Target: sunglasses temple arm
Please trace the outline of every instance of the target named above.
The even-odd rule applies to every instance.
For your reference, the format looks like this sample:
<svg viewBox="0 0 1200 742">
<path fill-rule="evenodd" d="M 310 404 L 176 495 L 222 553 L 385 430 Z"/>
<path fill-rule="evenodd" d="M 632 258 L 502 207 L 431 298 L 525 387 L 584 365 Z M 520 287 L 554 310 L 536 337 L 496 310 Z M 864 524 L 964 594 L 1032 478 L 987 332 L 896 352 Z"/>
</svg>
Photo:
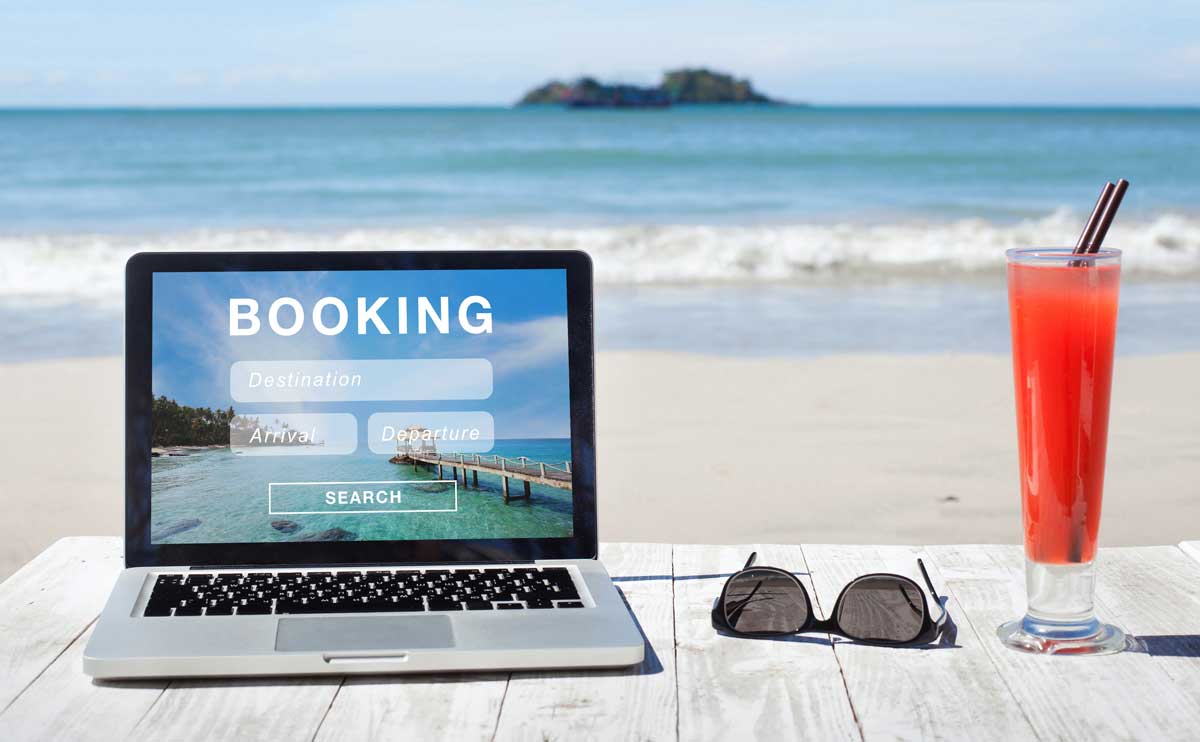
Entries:
<svg viewBox="0 0 1200 742">
<path fill-rule="evenodd" d="M 757 554 L 756 552 L 752 552 L 750 555 L 743 568 L 742 571 L 749 569 L 753 565 L 756 560 Z"/>
<path fill-rule="evenodd" d="M 934 586 L 932 581 L 922 560 L 918 557 L 918 565 L 921 573 L 931 594 L 940 607 L 945 611 L 945 608 L 942 603 L 942 599 Z"/>
</svg>

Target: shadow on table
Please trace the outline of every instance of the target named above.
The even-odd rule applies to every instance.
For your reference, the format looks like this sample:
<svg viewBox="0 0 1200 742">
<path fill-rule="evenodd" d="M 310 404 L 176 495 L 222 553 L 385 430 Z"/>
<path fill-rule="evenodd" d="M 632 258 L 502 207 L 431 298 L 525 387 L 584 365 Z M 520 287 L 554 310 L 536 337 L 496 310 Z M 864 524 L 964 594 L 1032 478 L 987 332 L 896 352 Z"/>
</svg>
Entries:
<svg viewBox="0 0 1200 742">
<path fill-rule="evenodd" d="M 638 631 L 642 635 L 644 643 L 644 659 L 640 664 L 628 669 L 611 672 L 615 674 L 651 675 L 661 673 L 664 668 L 651 642 L 646 636 L 636 613 L 629 604 L 624 592 L 621 588 L 617 586 L 617 592 L 630 615 Z"/>
<path fill-rule="evenodd" d="M 1177 657 L 1200 658 L 1200 634 L 1182 634 L 1180 635 L 1131 635 L 1134 645 L 1131 650 L 1152 656 L 1165 657 Z"/>
<path fill-rule="evenodd" d="M 92 686 L 104 688 L 133 689 L 165 689 L 169 687 L 177 690 L 193 688 L 234 687 L 244 688 L 313 685 L 339 685 L 344 677 L 340 675 L 321 675 L 269 676 L 234 677 L 187 677 L 152 679 L 118 680 L 92 679 Z"/>
</svg>

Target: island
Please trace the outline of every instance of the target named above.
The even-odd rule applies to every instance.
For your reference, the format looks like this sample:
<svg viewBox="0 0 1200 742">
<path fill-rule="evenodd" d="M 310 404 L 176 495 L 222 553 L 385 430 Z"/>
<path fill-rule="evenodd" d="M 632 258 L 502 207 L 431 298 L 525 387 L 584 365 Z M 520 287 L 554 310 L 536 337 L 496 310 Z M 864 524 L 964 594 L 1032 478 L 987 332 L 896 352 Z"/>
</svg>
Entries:
<svg viewBox="0 0 1200 742">
<path fill-rule="evenodd" d="M 263 422 L 259 416 L 238 415 L 232 407 L 225 409 L 198 408 L 180 404 L 175 400 L 160 395 L 152 401 L 152 456 L 181 456 L 192 450 L 236 447 L 241 448 L 295 446 L 323 446 L 325 442 L 316 440 L 316 429 L 298 430 L 277 418 L 270 422 Z"/>
<path fill-rule="evenodd" d="M 541 105 L 562 105 L 575 108 L 662 108 L 680 104 L 767 104 L 776 105 L 784 102 L 756 91 L 749 79 L 738 79 L 732 75 L 703 68 L 685 68 L 666 72 L 658 86 L 648 87 L 625 84 L 605 84 L 591 77 L 583 77 L 569 83 L 556 79 L 529 91 L 517 102 L 518 106 Z"/>
<path fill-rule="evenodd" d="M 238 417 L 232 407 L 227 410 L 192 407 L 180 404 L 174 400 L 160 395 L 152 401 L 152 445 L 155 449 L 182 447 L 224 447 L 229 445 L 231 423 Z"/>
</svg>

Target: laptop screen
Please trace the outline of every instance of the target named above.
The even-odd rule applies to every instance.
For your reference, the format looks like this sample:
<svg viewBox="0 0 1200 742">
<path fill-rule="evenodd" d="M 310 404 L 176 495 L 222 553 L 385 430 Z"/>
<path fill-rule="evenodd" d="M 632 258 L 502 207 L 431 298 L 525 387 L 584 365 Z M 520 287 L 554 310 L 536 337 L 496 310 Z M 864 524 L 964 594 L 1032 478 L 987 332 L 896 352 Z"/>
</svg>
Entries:
<svg viewBox="0 0 1200 742">
<path fill-rule="evenodd" d="M 150 543 L 179 544 L 566 538 L 573 535 L 571 436 L 566 271 L 559 269 L 506 269 L 498 270 L 407 270 L 164 272 L 153 275 Z"/>
</svg>

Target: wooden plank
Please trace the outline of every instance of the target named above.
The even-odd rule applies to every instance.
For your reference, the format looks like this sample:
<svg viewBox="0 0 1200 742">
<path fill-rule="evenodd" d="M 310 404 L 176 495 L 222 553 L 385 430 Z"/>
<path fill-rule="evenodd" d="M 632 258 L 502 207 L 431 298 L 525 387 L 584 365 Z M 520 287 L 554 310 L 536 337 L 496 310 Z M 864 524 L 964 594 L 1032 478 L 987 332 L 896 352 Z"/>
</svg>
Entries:
<svg viewBox="0 0 1200 742">
<path fill-rule="evenodd" d="M 1200 701 L 1178 686 L 1154 658 L 1144 653 L 1128 652 L 1106 657 L 1039 657 L 1011 650 L 1000 644 L 994 633 L 998 625 L 1022 614 L 1025 606 L 1023 551 L 1017 546 L 944 546 L 927 548 L 937 561 L 941 575 L 961 608 L 960 626 L 970 625 L 1038 736 L 1043 739 L 1080 740 L 1138 739 L 1157 740 L 1192 740 L 1200 723 Z M 1103 598 L 1097 601 L 1097 610 L 1102 617 L 1121 619 Z M 1153 553 L 1146 556 L 1155 562 Z"/>
<path fill-rule="evenodd" d="M 610 739 L 675 740 L 677 730 L 674 620 L 671 546 L 663 544 L 603 544 L 600 555 L 647 638 L 646 660 L 635 668 L 607 671 L 514 673 L 510 681 L 496 731 L 496 740 L 606 740 Z"/>
<path fill-rule="evenodd" d="M 320 727 L 316 740 L 320 742 L 353 742 L 372 739 L 401 739 L 490 740 L 494 732 L 508 677 L 505 672 L 478 675 L 408 676 L 383 677 L 365 676 L 347 678 Z"/>
<path fill-rule="evenodd" d="M 78 638 L 98 615 L 123 565 L 120 540 L 115 538 L 88 537 L 61 539 L 0 584 L 0 713 L 12 703 Z"/>
<path fill-rule="evenodd" d="M 242 740 L 312 740 L 339 689 L 341 677 L 322 677 L 313 678 L 210 680 L 173 680 L 131 733 L 130 738 L 147 742 L 201 740 L 220 740 L 227 742 Z"/>
<path fill-rule="evenodd" d="M 711 624 L 711 609 L 727 577 L 742 567 L 750 551 L 759 551 L 759 563 L 802 572 L 805 560 L 799 546 L 676 546 L 674 552 L 676 635 L 680 739 L 727 740 L 751 739 L 792 740 L 857 740 L 861 737 L 830 640 L 824 635 L 809 635 L 779 640 L 754 640 L 717 635 Z M 806 575 L 802 577 L 808 588 L 812 587 Z"/>
<path fill-rule="evenodd" d="M 994 633 L 980 637 L 970 625 L 960 625 L 961 609 L 942 585 L 944 581 L 933 560 L 918 547 L 887 546 L 804 545 L 803 551 L 821 613 L 827 615 L 844 587 L 859 576 L 875 572 L 889 572 L 909 576 L 926 590 L 916 563 L 922 557 L 940 594 L 945 598 L 953 622 L 939 644 L 918 648 L 888 648 L 835 640 L 834 649 L 842 670 L 850 699 L 865 739 L 945 739 L 1012 740 L 1037 739 L 981 644 L 994 639 Z"/>
<path fill-rule="evenodd" d="M 0 717 L 0 740 L 13 740 L 58 742 L 62 740 L 84 742 L 124 738 L 155 703 L 166 686 L 167 680 L 150 681 L 95 683 L 81 670 L 83 650 L 93 630 L 89 627 Z"/>
<path fill-rule="evenodd" d="M 1183 541 L 1179 545 L 1183 552 L 1197 561 L 1200 562 L 1200 541 Z"/>
<path fill-rule="evenodd" d="M 1140 650 L 1148 654 L 1177 684 L 1194 698 L 1200 698 L 1200 565 L 1175 546 L 1104 549 L 1098 563 L 1097 596 L 1110 613 L 1100 615 L 1136 636 Z"/>
</svg>

